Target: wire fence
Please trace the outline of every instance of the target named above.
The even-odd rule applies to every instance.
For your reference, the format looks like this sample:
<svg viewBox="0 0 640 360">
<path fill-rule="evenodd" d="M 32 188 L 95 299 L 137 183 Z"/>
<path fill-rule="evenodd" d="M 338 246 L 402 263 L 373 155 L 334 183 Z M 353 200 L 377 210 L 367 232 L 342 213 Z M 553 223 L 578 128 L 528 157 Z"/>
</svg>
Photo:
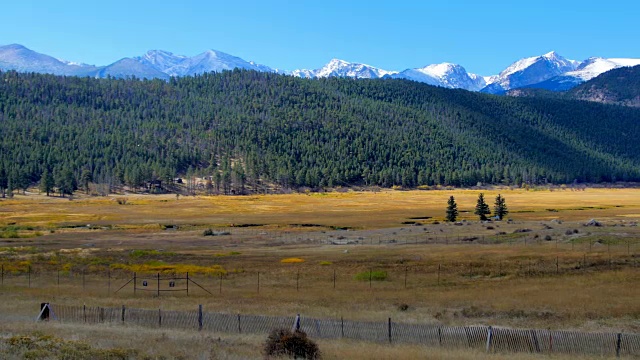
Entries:
<svg viewBox="0 0 640 360">
<path fill-rule="evenodd" d="M 410 324 L 394 322 L 390 318 L 385 322 L 375 322 L 353 321 L 342 319 L 319 319 L 300 317 L 299 328 L 313 338 L 326 339 L 350 339 L 370 342 L 420 344 L 431 347 L 454 348 L 458 349 L 463 348 L 503 353 L 517 352 L 546 354 L 559 353 L 584 355 L 640 357 L 640 334 L 614 333 L 595 333 L 530 329 L 515 329 L 487 326 L 468 326 L 452 327 L 427 324 Z M 51 304 L 51 319 L 66 323 L 106 323 L 161 328 L 188 329 L 213 332 L 229 333 L 266 334 L 277 328 L 293 328 L 296 323 L 296 317 L 252 315 L 202 312 L 202 306 L 193 311 L 167 311 L 159 309 L 112 308 Z"/>
</svg>

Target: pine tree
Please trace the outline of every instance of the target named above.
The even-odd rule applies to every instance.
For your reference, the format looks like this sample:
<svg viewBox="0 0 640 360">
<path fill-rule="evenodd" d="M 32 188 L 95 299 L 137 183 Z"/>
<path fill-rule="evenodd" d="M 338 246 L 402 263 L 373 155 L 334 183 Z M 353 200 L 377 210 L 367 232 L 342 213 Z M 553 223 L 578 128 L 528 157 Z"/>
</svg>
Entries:
<svg viewBox="0 0 640 360">
<path fill-rule="evenodd" d="M 5 191 L 8 186 L 8 179 L 7 174 L 1 162 L 0 163 L 0 189 L 1 197 L 5 199 Z"/>
<path fill-rule="evenodd" d="M 56 185 L 62 197 L 66 194 L 73 195 L 73 193 L 77 188 L 77 184 L 73 174 L 70 169 L 64 169 L 59 171 L 56 177 Z"/>
<path fill-rule="evenodd" d="M 495 200 L 494 213 L 496 217 L 500 220 L 502 220 L 504 216 L 506 216 L 509 212 L 504 198 L 499 193 Z"/>
<path fill-rule="evenodd" d="M 446 220 L 450 222 L 455 222 L 457 218 L 458 214 L 457 205 L 455 201 L 454 196 L 450 196 L 449 200 L 448 201 L 448 205 L 446 211 Z"/>
<path fill-rule="evenodd" d="M 474 214 L 479 216 L 479 220 L 483 221 L 487 220 L 486 214 L 487 215 L 491 214 L 489 206 L 485 202 L 483 193 L 480 193 L 477 201 L 477 205 L 476 205 Z"/>
<path fill-rule="evenodd" d="M 91 171 L 87 169 L 84 169 L 81 174 L 80 180 L 84 189 L 86 194 L 90 193 L 89 192 L 89 184 L 93 179 L 93 177 Z"/>
<path fill-rule="evenodd" d="M 45 168 L 42 174 L 40 181 L 39 187 L 40 191 L 46 193 L 46 196 L 49 196 L 54 187 L 55 183 L 55 182 L 53 177 L 47 168 Z"/>
</svg>

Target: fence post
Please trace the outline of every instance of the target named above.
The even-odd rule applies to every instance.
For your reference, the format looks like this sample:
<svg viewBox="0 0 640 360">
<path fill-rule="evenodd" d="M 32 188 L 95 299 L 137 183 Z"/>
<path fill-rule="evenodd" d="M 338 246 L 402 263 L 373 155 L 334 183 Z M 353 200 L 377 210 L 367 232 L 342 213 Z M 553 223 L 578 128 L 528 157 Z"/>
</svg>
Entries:
<svg viewBox="0 0 640 360">
<path fill-rule="evenodd" d="M 440 326 L 438 329 L 438 333 L 439 345 L 442 346 L 442 334 Z"/>
<path fill-rule="evenodd" d="M 492 333 L 493 331 L 492 326 L 489 326 L 488 329 L 486 347 L 486 352 L 489 352 L 490 350 L 492 339 Z"/>
<path fill-rule="evenodd" d="M 125 305 L 122 305 L 121 318 L 123 324 L 125 321 Z"/>
<path fill-rule="evenodd" d="M 186 293 L 188 297 L 189 294 L 189 284 L 190 280 L 189 278 L 189 274 L 187 271 L 186 276 Z"/>
<path fill-rule="evenodd" d="M 198 308 L 198 325 L 199 331 L 201 331 L 203 327 L 203 305 L 200 304 Z"/>
<path fill-rule="evenodd" d="M 219 284 L 219 292 L 221 295 L 222 291 L 222 280 L 223 280 L 222 276 L 222 272 L 220 273 Z"/>
<path fill-rule="evenodd" d="M 108 269 L 108 294 L 110 294 L 111 280 L 110 269 Z"/>
<path fill-rule="evenodd" d="M 86 324 L 86 304 L 83 304 L 83 320 Z"/>
<path fill-rule="evenodd" d="M 28 286 L 30 289 L 31 285 L 31 267 L 29 264 L 28 269 Z"/>
<path fill-rule="evenodd" d="M 392 322 L 391 324 L 391 319 L 389 316 L 388 321 L 388 339 L 390 344 L 392 341 L 392 333 L 391 326 Z"/>
<path fill-rule="evenodd" d="M 621 347 L 622 333 L 618 333 L 617 336 L 616 353 L 616 357 L 620 357 Z"/>
<path fill-rule="evenodd" d="M 405 270 L 404 285 L 405 290 L 407 287 L 407 279 L 408 271 L 408 267 L 405 267 Z"/>
<path fill-rule="evenodd" d="M 161 310 L 159 307 L 158 312 L 158 319 L 159 327 L 163 326 L 162 325 L 162 321 Z"/>
<path fill-rule="evenodd" d="M 134 272 L 133 277 L 133 286 L 134 284 L 133 289 L 134 295 L 135 297 L 137 284 L 137 279 L 136 272 Z"/>
<path fill-rule="evenodd" d="M 238 329 L 238 333 L 241 333 L 241 315 L 239 314 L 237 314 L 237 319 Z"/>
<path fill-rule="evenodd" d="M 344 320 L 342 315 L 341 318 L 341 337 L 344 338 Z"/>
<path fill-rule="evenodd" d="M 333 272 L 333 287 L 335 291 L 336 288 L 336 270 L 334 267 Z"/>
<path fill-rule="evenodd" d="M 533 341 L 534 348 L 536 353 L 540 353 L 540 348 L 539 343 L 536 332 L 535 330 L 530 330 L 530 333 L 532 337 Z"/>
</svg>

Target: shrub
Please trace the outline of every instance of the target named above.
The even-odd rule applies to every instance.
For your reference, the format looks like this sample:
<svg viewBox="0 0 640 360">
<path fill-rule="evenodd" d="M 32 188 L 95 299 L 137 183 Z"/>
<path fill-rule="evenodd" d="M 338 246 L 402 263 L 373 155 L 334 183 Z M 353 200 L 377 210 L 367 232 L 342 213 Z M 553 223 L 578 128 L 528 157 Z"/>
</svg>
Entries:
<svg viewBox="0 0 640 360">
<path fill-rule="evenodd" d="M 546 235 L 544 239 L 547 241 L 551 241 L 552 239 L 553 238 L 549 235 Z"/>
<path fill-rule="evenodd" d="M 207 229 L 203 232 L 203 236 L 214 236 L 214 233 L 212 229 L 210 228 L 208 229 Z"/>
<path fill-rule="evenodd" d="M 305 261 L 304 259 L 298 258 L 286 258 L 279 261 L 282 263 L 301 263 Z"/>
<path fill-rule="evenodd" d="M 126 198 L 117 198 L 116 200 L 119 205 L 126 205 L 128 201 L 128 199 Z"/>
<path fill-rule="evenodd" d="M 278 357 L 283 356 L 287 356 L 291 358 L 299 358 L 312 360 L 322 358 L 317 344 L 307 337 L 306 333 L 298 330 L 293 332 L 287 329 L 275 329 L 269 334 L 264 347 L 264 352 L 266 357 L 273 356 Z"/>
<path fill-rule="evenodd" d="M 387 272 L 385 271 L 377 270 L 375 271 L 368 271 L 360 273 L 355 276 L 355 279 L 361 281 L 367 281 L 370 279 L 373 281 L 383 281 L 387 279 Z"/>
<path fill-rule="evenodd" d="M 320 261 L 320 263 L 319 264 L 323 266 L 332 265 L 332 262 L 328 261 Z"/>
</svg>

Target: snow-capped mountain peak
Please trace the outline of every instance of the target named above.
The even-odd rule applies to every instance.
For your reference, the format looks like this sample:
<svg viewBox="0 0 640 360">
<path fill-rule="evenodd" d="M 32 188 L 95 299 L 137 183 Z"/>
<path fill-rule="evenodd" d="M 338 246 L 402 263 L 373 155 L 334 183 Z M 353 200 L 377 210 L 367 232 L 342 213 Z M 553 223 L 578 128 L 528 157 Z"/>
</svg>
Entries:
<svg viewBox="0 0 640 360">
<path fill-rule="evenodd" d="M 450 88 L 461 88 L 476 91 L 484 87 L 486 84 L 485 78 L 475 74 L 468 73 L 462 66 L 455 64 L 444 62 L 446 63 L 434 64 L 428 65 L 422 68 L 408 69 L 392 76 L 394 78 L 399 78 L 422 82 L 432 85 Z"/>
<path fill-rule="evenodd" d="M 579 64 L 575 61 L 566 59 L 554 51 L 550 52 L 540 56 L 524 58 L 515 62 L 505 69 L 499 75 L 492 79 L 486 88 L 482 90 L 483 92 L 496 93 L 500 93 L 510 89 L 527 86 L 533 84 L 542 82 L 569 71 L 573 71 Z"/>
<path fill-rule="evenodd" d="M 150 66 L 160 71 L 164 72 L 168 69 L 177 65 L 189 58 L 183 55 L 175 55 L 170 52 L 162 50 L 150 50 L 143 55 L 139 57 L 135 57 L 134 59 L 142 63 Z"/>
<path fill-rule="evenodd" d="M 379 78 L 385 75 L 392 74 L 396 72 L 380 69 L 366 64 L 354 63 L 335 58 L 329 61 L 326 65 L 319 69 L 311 71 L 305 69 L 292 72 L 292 74 L 307 77 L 315 77 L 319 78 L 330 77 L 341 77 L 364 78 Z"/>
</svg>

